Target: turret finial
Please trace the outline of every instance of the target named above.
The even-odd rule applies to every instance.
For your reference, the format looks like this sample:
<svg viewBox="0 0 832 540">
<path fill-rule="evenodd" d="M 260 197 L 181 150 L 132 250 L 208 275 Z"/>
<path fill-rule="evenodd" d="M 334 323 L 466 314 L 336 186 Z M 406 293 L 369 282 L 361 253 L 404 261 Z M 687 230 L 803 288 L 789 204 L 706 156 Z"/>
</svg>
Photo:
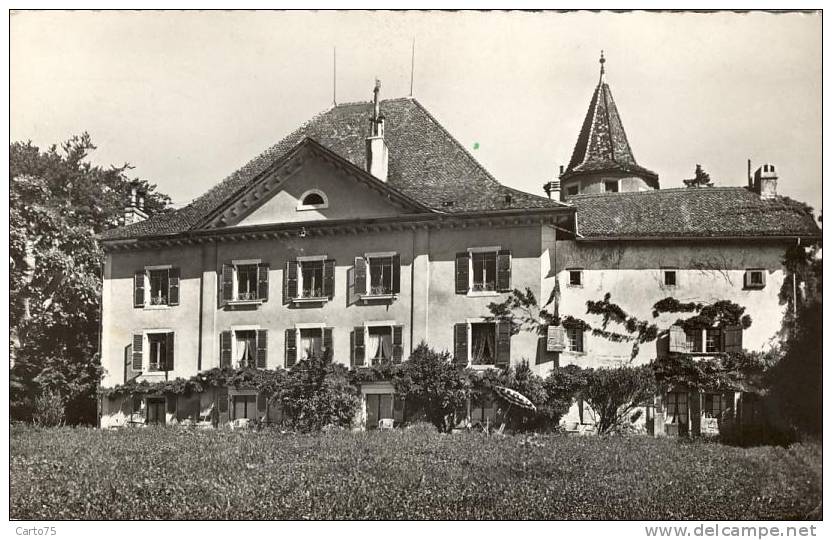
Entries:
<svg viewBox="0 0 832 540">
<path fill-rule="evenodd" d="M 604 82 L 605 76 L 605 69 L 604 65 L 606 61 L 604 56 L 604 52 L 602 49 L 601 52 L 599 62 L 601 66 L 600 69 L 600 82 Z"/>
</svg>

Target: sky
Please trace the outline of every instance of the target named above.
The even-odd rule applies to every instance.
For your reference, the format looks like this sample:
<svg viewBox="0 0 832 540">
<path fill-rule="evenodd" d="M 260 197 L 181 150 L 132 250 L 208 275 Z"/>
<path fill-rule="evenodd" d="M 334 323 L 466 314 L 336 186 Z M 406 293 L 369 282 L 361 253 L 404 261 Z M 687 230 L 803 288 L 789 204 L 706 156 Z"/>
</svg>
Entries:
<svg viewBox="0 0 832 540">
<path fill-rule="evenodd" d="M 808 203 L 820 213 L 822 164 L 821 21 L 820 14 L 465 12 L 150 12 L 14 12 L 10 22 L 11 139 L 46 147 L 87 130 L 98 148 L 90 159 L 100 165 L 131 163 L 134 175 L 154 183 L 178 205 L 186 204 L 315 115 L 333 105 L 333 47 L 337 47 L 336 101 L 370 101 L 375 78 L 381 79 L 383 99 L 410 95 L 412 42 L 415 37 L 413 94 L 500 182 L 536 194 L 568 162 L 599 75 L 598 53 L 605 50 L 607 78 L 638 164 L 658 172 L 662 188 L 680 187 L 700 163 L 718 186 L 746 185 L 748 158 L 754 169 L 765 162 L 777 165 L 779 193 Z"/>
</svg>

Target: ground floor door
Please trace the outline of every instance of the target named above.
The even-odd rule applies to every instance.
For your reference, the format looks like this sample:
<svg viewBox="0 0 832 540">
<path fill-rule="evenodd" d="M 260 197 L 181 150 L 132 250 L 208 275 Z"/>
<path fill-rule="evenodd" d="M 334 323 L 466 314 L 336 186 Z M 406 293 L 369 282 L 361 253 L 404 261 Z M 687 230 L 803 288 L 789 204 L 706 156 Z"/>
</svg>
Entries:
<svg viewBox="0 0 832 540">
<path fill-rule="evenodd" d="M 688 392 L 668 392 L 666 398 L 666 418 L 665 416 L 666 428 L 666 435 L 687 436 L 689 432 L 689 413 L 688 409 L 689 405 L 688 396 Z"/>
<path fill-rule="evenodd" d="M 165 398 L 147 398 L 146 411 L 147 417 L 146 422 L 149 426 L 153 424 L 160 425 L 164 425 L 166 422 L 166 402 Z"/>
<path fill-rule="evenodd" d="M 233 419 L 243 419 L 256 420 L 258 416 L 257 413 L 257 395 L 232 395 L 233 403 Z"/>
<path fill-rule="evenodd" d="M 384 419 L 393 419 L 393 394 L 366 394 L 366 429 L 378 429 L 379 420 Z"/>
</svg>

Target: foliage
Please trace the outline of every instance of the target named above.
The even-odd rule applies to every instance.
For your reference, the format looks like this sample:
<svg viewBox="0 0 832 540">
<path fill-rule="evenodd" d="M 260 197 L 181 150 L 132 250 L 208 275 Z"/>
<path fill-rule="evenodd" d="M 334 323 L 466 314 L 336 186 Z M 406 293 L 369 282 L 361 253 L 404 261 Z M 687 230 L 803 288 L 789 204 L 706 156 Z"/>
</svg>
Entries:
<svg viewBox="0 0 832 540">
<path fill-rule="evenodd" d="M 616 368 L 604 368 L 589 370 L 585 374 L 586 382 L 580 392 L 581 397 L 591 408 L 596 416 L 596 427 L 599 434 L 606 434 L 624 426 L 635 409 L 650 401 L 655 393 L 655 382 L 652 368 L 648 366 L 631 367 L 627 366 Z"/>
<path fill-rule="evenodd" d="M 347 368 L 340 364 L 331 362 L 331 358 L 312 357 L 299 361 L 289 372 L 287 377 L 282 381 L 276 394 L 276 398 L 280 403 L 287 422 L 295 429 L 302 431 L 318 430 L 328 426 L 349 427 L 360 404 L 357 388 L 350 383 Z"/>
<path fill-rule="evenodd" d="M 544 381 L 544 388 L 547 394 L 547 405 L 550 417 L 558 420 L 568 412 L 573 402 L 587 383 L 587 374 L 589 370 L 575 365 L 567 365 L 554 368 L 550 374 Z"/>
<path fill-rule="evenodd" d="M 36 426 L 47 427 L 59 426 L 63 424 L 65 419 L 65 406 L 64 401 L 60 394 L 52 390 L 46 389 L 35 399 L 33 415 L 33 422 Z"/>
<path fill-rule="evenodd" d="M 691 179 L 682 179 L 685 186 L 689 188 L 708 187 L 714 186 L 710 176 L 702 167 L 700 164 L 696 164 L 695 171 L 695 177 Z"/>
<path fill-rule="evenodd" d="M 762 392 L 762 376 L 767 363 L 762 353 L 741 351 L 710 358 L 701 358 L 683 354 L 670 355 L 654 360 L 652 364 L 657 382 L 665 390 L 675 387 L 698 390 L 723 391 Z"/>
<path fill-rule="evenodd" d="M 118 223 L 131 181 L 127 177 L 128 165 L 106 168 L 91 165 L 87 159 L 94 146 L 86 133 L 64 142 L 59 150 L 55 145 L 44 151 L 30 143 L 15 142 L 10 145 L 9 166 L 10 332 L 13 366 L 10 373 L 12 418 L 30 421 L 35 397 L 44 389 L 60 393 L 66 402 L 67 421 L 92 423 L 95 419 L 95 385 L 102 375 L 96 353 L 99 327 L 100 289 L 103 254 L 95 239 L 97 235 Z M 146 209 L 152 213 L 163 211 L 169 199 L 146 182 L 133 180 L 146 191 Z"/>
<path fill-rule="evenodd" d="M 658 301 L 654 304 L 652 314 L 655 319 L 663 313 L 673 313 L 698 311 L 702 309 L 703 304 L 695 302 L 682 303 L 677 299 L 673 297 L 667 297 Z"/>
<path fill-rule="evenodd" d="M 524 330 L 541 335 L 545 335 L 547 325 L 556 324 L 556 316 L 544 309 L 553 299 L 549 300 L 542 308 L 538 308 L 538 301 L 530 288 L 526 288 L 525 292 L 515 288 L 502 303 L 492 302 L 487 306 L 491 314 L 486 320 L 509 320 L 512 324 L 512 336 Z"/>
<path fill-rule="evenodd" d="M 423 341 L 414 350 L 408 360 L 401 365 L 397 376 L 393 381 L 396 392 L 406 400 L 408 410 L 423 413 L 428 420 L 441 431 L 448 432 L 460 421 L 460 411 L 464 409 L 471 394 L 470 381 L 465 371 L 454 363 L 449 353 L 433 351 Z"/>
<path fill-rule="evenodd" d="M 493 398 L 500 406 L 500 410 L 508 412 L 508 416 L 505 420 L 508 428 L 513 431 L 519 431 L 542 430 L 554 428 L 564 413 L 552 408 L 549 403 L 549 396 L 546 390 L 543 378 L 535 374 L 531 369 L 528 361 L 524 359 L 518 365 L 502 370 L 495 370 L 491 369 L 483 371 L 469 370 L 468 375 L 471 382 L 471 401 L 476 404 L 487 397 Z M 536 411 L 532 411 L 518 407 L 510 407 L 494 393 L 494 386 L 503 386 L 517 391 L 529 399 L 536 407 Z"/>
<path fill-rule="evenodd" d="M 313 434 L 282 433 L 274 428 L 261 431 L 198 430 L 178 427 L 106 430 L 12 426 L 10 437 L 9 514 L 13 520 L 95 519 L 112 520 L 247 520 L 314 519 L 409 520 L 594 519 L 679 520 L 820 519 L 822 445 L 805 443 L 782 447 L 735 448 L 718 444 L 638 437 L 577 437 L 558 435 L 489 437 L 471 432 L 449 435 L 422 428 L 357 433 L 342 431 Z"/>
<path fill-rule="evenodd" d="M 822 343 L 823 339 L 822 302 L 815 302 L 804 306 L 801 310 L 788 339 L 784 340 L 781 346 L 782 358 L 766 373 L 766 379 L 771 389 L 770 399 L 782 413 L 788 428 L 793 428 L 805 434 L 818 435 L 822 434 Z"/>
<path fill-rule="evenodd" d="M 173 380 L 152 382 L 131 380 L 123 384 L 110 388 L 101 388 L 98 393 L 104 397 L 113 398 L 121 396 L 154 394 L 161 395 L 189 395 L 202 392 L 211 388 L 226 387 L 244 389 L 256 389 L 260 393 L 270 396 L 276 396 L 287 376 L 287 372 L 282 369 L 266 369 L 244 368 L 240 369 L 228 368 L 214 368 L 199 373 L 187 379 L 177 378 Z"/>
</svg>

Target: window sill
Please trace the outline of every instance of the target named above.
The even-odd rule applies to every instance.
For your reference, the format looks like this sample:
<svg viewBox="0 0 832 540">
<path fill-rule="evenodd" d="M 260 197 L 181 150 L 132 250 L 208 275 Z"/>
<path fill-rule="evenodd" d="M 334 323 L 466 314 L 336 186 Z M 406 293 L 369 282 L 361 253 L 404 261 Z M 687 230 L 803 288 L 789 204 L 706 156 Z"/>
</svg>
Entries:
<svg viewBox="0 0 832 540">
<path fill-rule="evenodd" d="M 466 296 L 471 297 L 492 297 L 499 296 L 501 292 L 495 291 L 469 291 Z"/>
<path fill-rule="evenodd" d="M 765 285 L 747 285 L 743 287 L 743 290 L 761 290 L 765 288 Z"/>
<path fill-rule="evenodd" d="M 584 351 L 575 351 L 566 349 L 560 352 L 571 355 L 576 356 L 586 356 L 588 352 Z"/>
<path fill-rule="evenodd" d="M 481 371 L 485 371 L 491 369 L 501 369 L 501 367 L 495 364 L 471 364 L 470 361 L 467 367 L 471 369 Z"/>
<path fill-rule="evenodd" d="M 171 306 L 167 304 L 158 304 L 154 305 L 145 305 L 143 309 L 148 310 L 160 310 L 169 309 Z"/>
<path fill-rule="evenodd" d="M 391 301 L 396 299 L 398 295 L 393 293 L 388 294 L 364 294 L 360 296 L 361 300 L 367 302 L 365 301 L 386 300 L 391 300 Z"/>
<path fill-rule="evenodd" d="M 330 299 L 327 297 L 305 297 L 303 298 L 296 298 L 292 299 L 292 303 L 295 304 L 322 303 L 326 302 Z"/>
<path fill-rule="evenodd" d="M 569 288 L 583 288 L 583 285 L 581 284 L 567 284 L 566 287 Z"/>
<path fill-rule="evenodd" d="M 257 299 L 259 300 L 230 300 L 226 302 L 227 305 L 232 306 L 240 306 L 255 305 L 259 305 L 263 303 L 263 300 Z"/>
</svg>

